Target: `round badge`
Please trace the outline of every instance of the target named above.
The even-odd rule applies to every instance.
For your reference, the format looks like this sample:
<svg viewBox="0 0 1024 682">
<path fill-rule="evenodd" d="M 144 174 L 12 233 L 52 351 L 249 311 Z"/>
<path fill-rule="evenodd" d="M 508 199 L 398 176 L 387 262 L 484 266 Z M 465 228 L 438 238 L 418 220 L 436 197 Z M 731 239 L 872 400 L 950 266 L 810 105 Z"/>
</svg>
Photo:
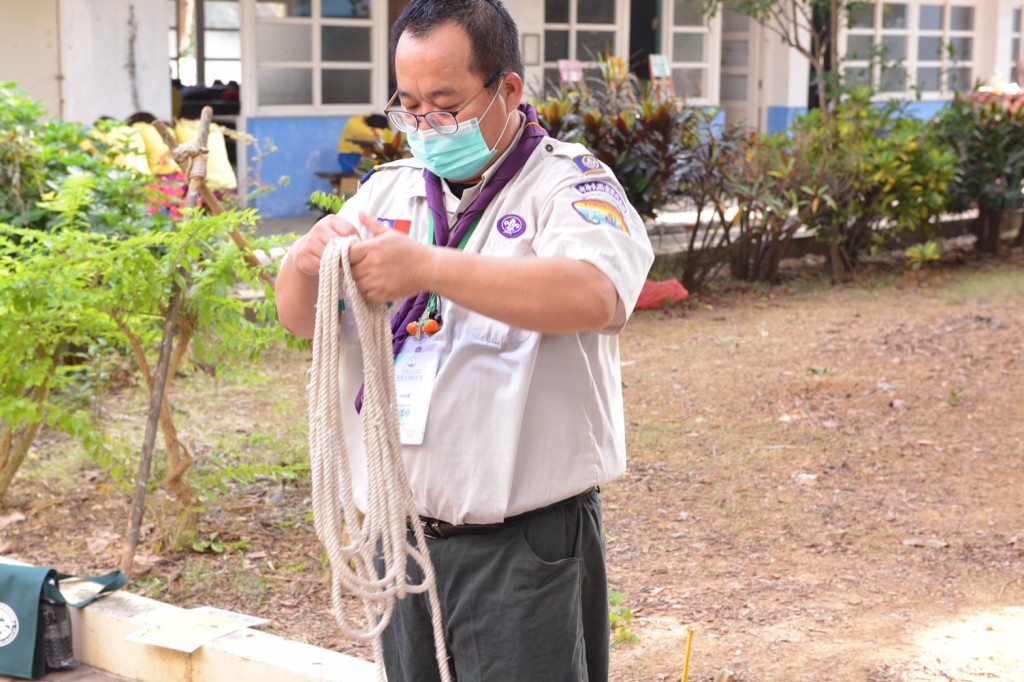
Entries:
<svg viewBox="0 0 1024 682">
<path fill-rule="evenodd" d="M 514 214 L 507 214 L 499 219 L 497 223 L 497 229 L 501 235 L 507 238 L 514 238 L 518 237 L 524 233 L 526 229 L 526 224 L 523 218 Z"/>
<path fill-rule="evenodd" d="M 17 615 L 11 607 L 4 603 L 0 602 L 0 647 L 7 646 L 16 639 L 19 631 L 19 621 Z"/>
</svg>

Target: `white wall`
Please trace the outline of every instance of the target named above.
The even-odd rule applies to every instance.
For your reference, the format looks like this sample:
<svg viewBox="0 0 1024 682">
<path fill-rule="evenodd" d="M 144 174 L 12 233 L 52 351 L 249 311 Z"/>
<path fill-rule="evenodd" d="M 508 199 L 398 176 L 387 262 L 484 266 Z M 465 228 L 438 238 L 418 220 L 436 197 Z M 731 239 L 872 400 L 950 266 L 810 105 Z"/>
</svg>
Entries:
<svg viewBox="0 0 1024 682">
<path fill-rule="evenodd" d="M 19 87 L 34 98 L 45 102 L 50 112 L 56 114 L 61 111 L 61 84 L 58 78 L 59 68 L 59 47 L 58 0 L 39 0 L 32 2 L 20 0 L 0 0 L 0 82 L 16 81 Z"/>
<path fill-rule="evenodd" d="M 762 108 L 773 107 L 806 107 L 808 94 L 810 63 L 794 49 L 786 45 L 778 35 L 768 30 L 761 30 L 763 88 L 762 86 Z"/>
<path fill-rule="evenodd" d="M 59 0 L 65 104 L 63 118 L 90 123 L 102 115 L 123 119 L 138 110 L 148 111 L 161 118 L 170 118 L 170 76 L 168 60 L 168 21 L 166 3 L 149 0 Z M 134 40 L 129 21 L 134 10 Z M 130 65 L 134 63 L 134 78 Z"/>
<path fill-rule="evenodd" d="M 530 34 L 536 37 L 529 39 L 535 41 L 538 62 L 534 65 L 527 64 L 525 90 L 527 98 L 533 91 L 539 91 L 543 81 L 543 37 L 544 15 L 544 0 L 519 0 L 515 2 L 506 2 L 505 5 L 518 27 L 522 44 L 524 34 Z M 524 52 L 524 60 L 528 60 L 530 56 Z"/>
</svg>

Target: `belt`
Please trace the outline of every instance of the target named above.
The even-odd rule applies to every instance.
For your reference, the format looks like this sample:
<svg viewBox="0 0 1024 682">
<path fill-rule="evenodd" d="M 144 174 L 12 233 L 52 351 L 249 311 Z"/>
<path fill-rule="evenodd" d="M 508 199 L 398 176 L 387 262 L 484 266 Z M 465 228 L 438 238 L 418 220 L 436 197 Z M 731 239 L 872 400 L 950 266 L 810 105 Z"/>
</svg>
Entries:
<svg viewBox="0 0 1024 682">
<path fill-rule="evenodd" d="M 491 534 L 502 530 L 515 523 L 526 519 L 580 500 L 599 490 L 598 486 L 594 486 L 574 496 L 554 503 L 550 505 L 507 518 L 502 522 L 486 524 L 464 524 L 456 525 L 430 517 L 418 516 L 425 537 L 433 539 L 446 539 L 459 536 L 470 535 Z M 407 525 L 410 532 L 414 531 L 411 519 Z"/>
</svg>

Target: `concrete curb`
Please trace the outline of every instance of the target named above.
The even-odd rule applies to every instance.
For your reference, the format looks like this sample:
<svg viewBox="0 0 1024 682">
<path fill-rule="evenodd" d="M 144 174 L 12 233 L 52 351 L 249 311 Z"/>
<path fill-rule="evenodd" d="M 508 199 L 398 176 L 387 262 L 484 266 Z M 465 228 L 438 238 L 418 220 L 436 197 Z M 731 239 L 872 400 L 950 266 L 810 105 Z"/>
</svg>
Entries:
<svg viewBox="0 0 1024 682">
<path fill-rule="evenodd" d="M 240 679 L 249 682 L 309 682 L 329 680 L 339 682 L 378 682 L 377 669 L 373 663 L 340 653 L 301 643 L 250 628 L 243 628 L 207 643 L 191 654 L 127 640 L 128 635 L 139 628 L 183 617 L 187 610 L 121 590 L 98 600 L 81 610 L 71 609 L 75 658 L 81 663 L 128 680 L 143 682 L 208 682 Z M 97 589 L 90 582 L 62 584 L 62 591 L 69 600 L 82 600 Z M 1 557 L 6 563 L 19 563 Z"/>
</svg>

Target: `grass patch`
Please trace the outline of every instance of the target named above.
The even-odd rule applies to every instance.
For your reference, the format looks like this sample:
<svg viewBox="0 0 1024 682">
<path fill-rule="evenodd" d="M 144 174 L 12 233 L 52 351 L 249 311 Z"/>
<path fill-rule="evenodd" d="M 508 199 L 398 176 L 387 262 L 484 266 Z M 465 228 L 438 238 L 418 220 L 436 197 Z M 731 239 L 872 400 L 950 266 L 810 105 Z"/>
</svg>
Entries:
<svg viewBox="0 0 1024 682">
<path fill-rule="evenodd" d="M 1024 271 L 1017 269 L 1001 269 L 990 274 L 976 274 L 951 284 L 948 291 L 947 298 L 950 303 L 961 304 L 972 302 L 995 301 L 1003 302 L 1024 300 Z"/>
</svg>

